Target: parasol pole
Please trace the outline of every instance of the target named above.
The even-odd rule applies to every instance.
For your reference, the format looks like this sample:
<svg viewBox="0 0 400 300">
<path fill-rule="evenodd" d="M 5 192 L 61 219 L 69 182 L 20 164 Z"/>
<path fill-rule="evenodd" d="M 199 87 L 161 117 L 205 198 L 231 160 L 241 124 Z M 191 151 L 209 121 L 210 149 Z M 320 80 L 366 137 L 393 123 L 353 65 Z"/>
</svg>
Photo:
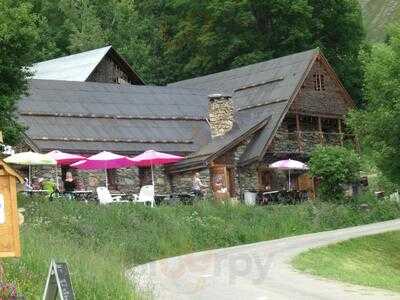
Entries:
<svg viewBox="0 0 400 300">
<path fill-rule="evenodd" d="M 105 170 L 105 181 L 106 187 L 108 190 L 108 178 L 107 169 L 103 169 Z"/>
<path fill-rule="evenodd" d="M 291 176 L 291 172 L 290 171 L 292 170 L 288 169 L 288 173 L 289 177 L 288 175 L 289 181 L 288 183 L 289 191 L 291 190 L 291 179 L 290 181 Z"/>
<path fill-rule="evenodd" d="M 153 188 L 154 186 L 154 180 L 153 165 L 151 161 L 151 168 L 152 182 Z"/>
<path fill-rule="evenodd" d="M 59 192 L 60 189 L 59 184 L 58 169 L 58 164 L 56 164 L 56 175 L 55 173 L 56 179 L 56 183 L 57 189 Z"/>
<path fill-rule="evenodd" d="M 31 166 L 29 163 L 28 168 L 28 172 L 29 186 L 32 186 L 31 179 Z"/>
</svg>

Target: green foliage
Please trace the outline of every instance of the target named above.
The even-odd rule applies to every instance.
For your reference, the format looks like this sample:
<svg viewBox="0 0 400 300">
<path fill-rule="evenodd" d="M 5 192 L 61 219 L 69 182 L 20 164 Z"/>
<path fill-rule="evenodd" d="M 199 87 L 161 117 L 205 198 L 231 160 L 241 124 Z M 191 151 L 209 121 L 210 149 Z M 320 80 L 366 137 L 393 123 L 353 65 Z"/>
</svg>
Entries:
<svg viewBox="0 0 400 300">
<path fill-rule="evenodd" d="M 357 0 L 331 0 L 322 2 L 318 0 L 211 0 L 204 1 L 176 0 L 157 1 L 151 0 L 134 1 L 128 0 L 74 1 L 30 0 L 34 5 L 34 10 L 46 19 L 48 39 L 54 41 L 56 50 L 52 50 L 54 56 L 92 49 L 110 43 L 123 54 L 148 83 L 162 84 L 229 69 L 317 47 L 321 47 L 355 98 L 359 99 L 360 81 L 362 77 L 359 66 L 358 55 L 364 35 L 360 10 Z"/>
<path fill-rule="evenodd" d="M 400 141 L 398 137 L 400 134 L 400 31 L 400 25 L 396 25 L 391 28 L 390 33 L 390 38 L 388 44 L 378 44 L 372 47 L 370 52 L 364 53 L 363 57 L 365 72 L 365 78 L 364 91 L 367 105 L 365 110 L 353 112 L 350 119 L 350 125 L 358 136 L 363 145 L 365 150 L 373 156 L 377 166 L 384 174 L 388 179 L 395 183 L 400 184 L 400 161 L 397 156 L 400 150 Z"/>
<path fill-rule="evenodd" d="M 391 0 L 359 0 L 362 7 L 364 23 L 366 28 L 367 34 L 368 39 L 373 42 L 382 41 L 386 40 L 386 29 L 388 25 L 393 23 L 400 19 L 400 2 Z"/>
<path fill-rule="evenodd" d="M 193 206 L 159 207 L 151 209 L 142 205 L 124 204 L 104 206 L 66 201 L 49 202 L 43 199 L 25 199 L 18 204 L 26 209 L 25 222 L 21 227 L 22 243 L 22 257 L 18 259 L 5 259 L 5 267 L 8 282 L 14 282 L 28 300 L 41 295 L 46 277 L 50 260 L 54 258 L 69 262 L 77 299 L 129 299 L 137 297 L 123 275 L 125 270 L 135 265 L 167 257 L 203 250 L 237 245 L 301 234 L 358 225 L 400 217 L 400 205 L 386 200 L 378 202 L 368 196 L 360 202 L 369 204 L 369 211 L 363 210 L 354 202 L 344 205 L 319 202 L 313 202 L 290 206 L 276 205 L 265 207 L 249 207 L 241 205 L 228 205 L 205 202 Z"/>
<path fill-rule="evenodd" d="M 326 247 L 311 250 L 302 254 L 294 259 L 294 265 L 299 269 L 315 275 L 322 276 L 331 279 L 343 281 L 351 283 L 396 291 L 400 293 L 400 232 L 396 231 L 372 236 L 354 239 Z"/>
<path fill-rule="evenodd" d="M 343 147 L 333 146 L 318 146 L 312 153 L 309 163 L 310 169 L 310 173 L 321 180 L 320 183 L 318 192 L 322 199 L 340 199 L 343 195 L 343 189 L 342 184 L 354 182 L 358 178 L 361 167 L 361 163 L 359 158 L 356 153 L 352 150 L 347 149 Z"/>
<path fill-rule="evenodd" d="M 17 142 L 23 128 L 16 122 L 15 105 L 17 101 L 26 90 L 27 86 L 27 82 L 26 78 L 30 75 L 26 67 L 30 66 L 35 59 L 42 56 L 47 50 L 42 49 L 51 49 L 51 45 L 46 42 L 41 35 L 41 31 L 44 25 L 43 19 L 37 15 L 32 13 L 32 9 L 31 5 L 21 1 L 5 0 L 0 0 L 0 128 L 4 133 L 6 143 L 13 144 Z"/>
</svg>

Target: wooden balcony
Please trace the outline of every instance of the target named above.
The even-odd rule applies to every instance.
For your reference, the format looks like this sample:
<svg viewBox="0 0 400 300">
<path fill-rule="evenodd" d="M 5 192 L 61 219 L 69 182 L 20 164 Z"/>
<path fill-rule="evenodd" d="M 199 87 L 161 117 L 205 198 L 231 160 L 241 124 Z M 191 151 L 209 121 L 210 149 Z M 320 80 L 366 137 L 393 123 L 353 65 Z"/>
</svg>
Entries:
<svg viewBox="0 0 400 300">
<path fill-rule="evenodd" d="M 311 153 L 314 148 L 318 145 L 326 145 L 349 146 L 358 149 L 357 141 L 354 135 L 341 133 L 325 132 L 317 132 L 319 131 L 309 132 L 302 131 L 290 132 L 278 131 L 275 136 L 274 139 L 268 149 L 268 152 L 275 153 L 298 153 L 307 154 Z"/>
</svg>

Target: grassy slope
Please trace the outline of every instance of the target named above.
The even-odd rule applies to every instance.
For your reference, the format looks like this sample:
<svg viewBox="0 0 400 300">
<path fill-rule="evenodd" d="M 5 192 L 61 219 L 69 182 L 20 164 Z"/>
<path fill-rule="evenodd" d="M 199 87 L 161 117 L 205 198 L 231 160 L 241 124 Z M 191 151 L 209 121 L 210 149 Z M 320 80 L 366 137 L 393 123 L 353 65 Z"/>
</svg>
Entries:
<svg viewBox="0 0 400 300">
<path fill-rule="evenodd" d="M 359 0 L 362 7 L 363 15 L 368 37 L 372 41 L 383 41 L 385 38 L 385 27 L 389 24 L 395 21 L 400 21 L 400 0 Z"/>
<path fill-rule="evenodd" d="M 317 275 L 337 280 L 363 285 L 387 289 L 400 292 L 400 232 L 392 232 L 383 234 L 351 240 L 330 246 L 309 251 L 301 255 L 294 260 L 294 265 L 301 270 Z"/>
<path fill-rule="evenodd" d="M 26 213 L 26 222 L 22 227 L 22 238 L 23 254 L 21 259 L 5 259 L 5 268 L 8 281 L 15 282 L 28 299 L 33 299 L 42 293 L 50 259 L 55 258 L 67 261 L 70 265 L 73 283 L 78 299 L 128 299 L 135 298 L 123 275 L 123 268 L 157 259 L 206 249 L 224 247 L 337 228 L 400 217 L 400 205 L 387 202 L 374 203 L 369 211 L 363 210 L 356 205 L 339 205 L 316 203 L 310 203 L 294 206 L 248 207 L 243 206 L 215 205 L 204 203 L 194 206 L 147 208 L 140 205 L 121 204 L 113 206 L 102 206 L 70 202 L 49 202 L 36 200 L 25 203 Z"/>
</svg>

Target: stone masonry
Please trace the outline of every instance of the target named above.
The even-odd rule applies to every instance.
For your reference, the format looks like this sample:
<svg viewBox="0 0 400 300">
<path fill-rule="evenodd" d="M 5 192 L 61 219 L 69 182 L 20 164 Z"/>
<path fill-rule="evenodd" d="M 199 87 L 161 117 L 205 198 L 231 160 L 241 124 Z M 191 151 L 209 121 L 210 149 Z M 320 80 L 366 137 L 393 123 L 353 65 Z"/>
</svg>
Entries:
<svg viewBox="0 0 400 300">
<path fill-rule="evenodd" d="M 209 95 L 209 102 L 208 107 L 209 117 L 208 117 L 211 130 L 211 134 L 213 138 L 218 136 L 222 136 L 231 130 L 233 125 L 234 119 L 234 110 L 233 103 L 231 97 L 219 94 Z"/>
</svg>

